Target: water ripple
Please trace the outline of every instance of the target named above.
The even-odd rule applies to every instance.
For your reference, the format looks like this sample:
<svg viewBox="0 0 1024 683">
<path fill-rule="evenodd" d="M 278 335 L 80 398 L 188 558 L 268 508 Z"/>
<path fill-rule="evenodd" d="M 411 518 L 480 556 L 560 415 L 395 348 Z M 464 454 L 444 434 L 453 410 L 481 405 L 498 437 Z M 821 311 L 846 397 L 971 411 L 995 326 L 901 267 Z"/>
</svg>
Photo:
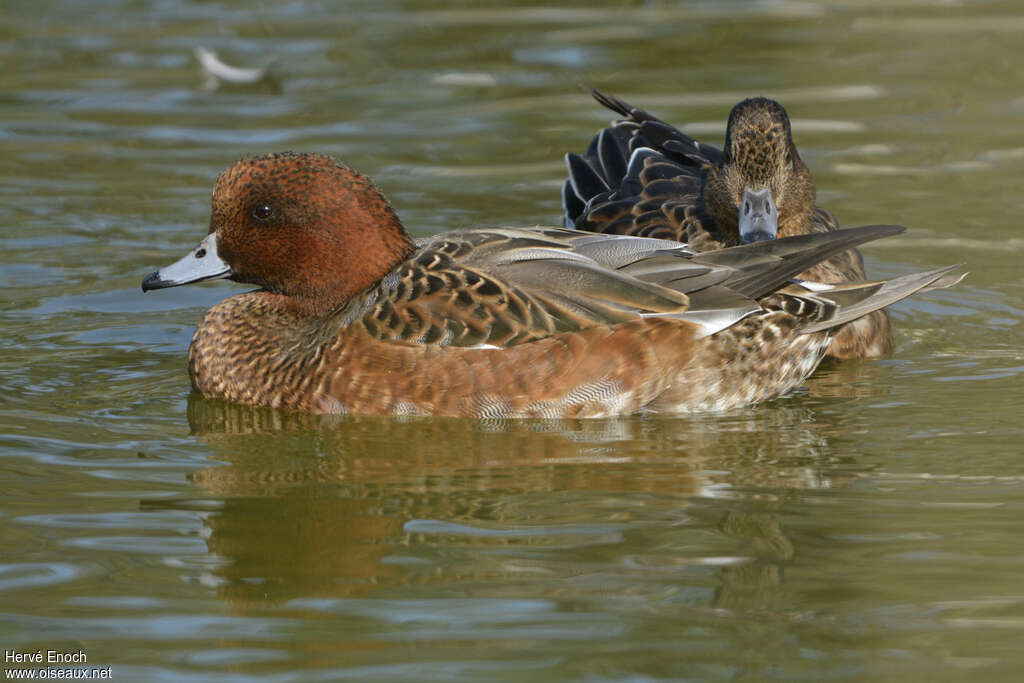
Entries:
<svg viewBox="0 0 1024 683">
<path fill-rule="evenodd" d="M 66 563 L 16 563 L 14 564 L 0 564 L 0 591 L 43 587 L 71 581 L 85 573 L 78 566 Z"/>
</svg>

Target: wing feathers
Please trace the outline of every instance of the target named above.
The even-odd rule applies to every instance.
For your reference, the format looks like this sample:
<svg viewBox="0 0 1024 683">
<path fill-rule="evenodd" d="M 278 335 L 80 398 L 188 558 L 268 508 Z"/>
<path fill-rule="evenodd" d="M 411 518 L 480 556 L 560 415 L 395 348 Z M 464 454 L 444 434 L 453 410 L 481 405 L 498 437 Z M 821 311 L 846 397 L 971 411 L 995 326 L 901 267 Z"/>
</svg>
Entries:
<svg viewBox="0 0 1024 683">
<path fill-rule="evenodd" d="M 902 227 L 882 225 L 797 236 L 708 252 L 694 252 L 681 243 L 658 239 L 597 234 L 556 228 L 499 228 L 451 232 L 419 242 L 419 250 L 369 297 L 363 325 L 377 338 L 440 345 L 465 346 L 481 345 L 509 346 L 594 326 L 606 326 L 645 317 L 672 317 L 693 322 L 702 337 L 719 331 L 754 313 L 781 310 L 798 318 L 804 333 L 825 330 L 857 318 L 923 289 L 948 286 L 958 280 L 951 267 L 883 282 L 867 282 L 833 285 L 788 281 L 821 260 L 858 244 L 902 231 Z"/>
</svg>

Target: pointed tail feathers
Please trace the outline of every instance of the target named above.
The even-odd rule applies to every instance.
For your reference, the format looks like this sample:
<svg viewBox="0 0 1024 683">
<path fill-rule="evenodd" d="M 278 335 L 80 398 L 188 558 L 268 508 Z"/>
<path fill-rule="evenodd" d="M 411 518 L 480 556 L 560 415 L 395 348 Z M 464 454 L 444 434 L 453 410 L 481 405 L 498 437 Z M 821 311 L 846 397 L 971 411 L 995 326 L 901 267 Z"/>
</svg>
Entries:
<svg viewBox="0 0 1024 683">
<path fill-rule="evenodd" d="M 956 265 L 908 275 L 884 281 L 865 282 L 837 285 L 827 290 L 814 292 L 814 296 L 834 301 L 837 305 L 835 312 L 829 319 L 818 321 L 801 328 L 802 333 L 812 333 L 833 328 L 861 317 L 919 292 L 949 287 L 957 283 L 966 276 L 966 272 L 957 272 L 961 266 Z"/>
<path fill-rule="evenodd" d="M 901 233 L 906 228 L 894 225 L 871 225 L 819 233 L 814 233 L 763 241 L 699 254 L 694 258 L 694 262 L 727 266 L 737 270 L 736 274 L 725 280 L 722 284 L 751 298 L 758 298 L 769 293 L 797 275 L 835 254 L 872 240 Z"/>
</svg>

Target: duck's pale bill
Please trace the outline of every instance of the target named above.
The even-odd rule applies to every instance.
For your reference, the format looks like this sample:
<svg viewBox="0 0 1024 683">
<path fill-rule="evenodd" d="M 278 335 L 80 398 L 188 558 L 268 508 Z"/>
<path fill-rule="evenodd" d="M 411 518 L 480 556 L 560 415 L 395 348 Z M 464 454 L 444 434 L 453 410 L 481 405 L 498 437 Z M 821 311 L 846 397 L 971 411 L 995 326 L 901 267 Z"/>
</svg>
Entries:
<svg viewBox="0 0 1024 683">
<path fill-rule="evenodd" d="M 777 210 L 769 187 L 754 191 L 748 186 L 745 188 L 739 211 L 738 225 L 741 243 L 750 243 L 777 238 Z"/>
<path fill-rule="evenodd" d="M 178 286 L 208 280 L 226 278 L 232 274 L 231 268 L 217 255 L 216 234 L 212 232 L 204 239 L 184 258 L 149 275 L 142 283 L 142 291 Z"/>
</svg>

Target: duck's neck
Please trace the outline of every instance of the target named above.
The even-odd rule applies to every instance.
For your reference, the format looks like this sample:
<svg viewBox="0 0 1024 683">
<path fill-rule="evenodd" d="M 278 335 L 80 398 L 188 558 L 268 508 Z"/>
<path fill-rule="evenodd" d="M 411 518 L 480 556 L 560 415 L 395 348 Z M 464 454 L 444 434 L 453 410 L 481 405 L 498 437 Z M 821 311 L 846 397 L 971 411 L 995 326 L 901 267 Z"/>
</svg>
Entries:
<svg viewBox="0 0 1024 683">
<path fill-rule="evenodd" d="M 287 284 L 280 288 L 280 305 L 298 317 L 324 318 L 350 307 L 350 303 L 374 287 L 400 264 L 413 254 L 416 248 L 395 216 L 392 225 L 380 227 L 361 236 L 351 233 L 340 235 L 309 235 L 302 241 L 306 254 L 300 257 L 301 269 L 291 275 Z M 344 258 L 344 262 L 337 262 L 337 258 Z"/>
</svg>

